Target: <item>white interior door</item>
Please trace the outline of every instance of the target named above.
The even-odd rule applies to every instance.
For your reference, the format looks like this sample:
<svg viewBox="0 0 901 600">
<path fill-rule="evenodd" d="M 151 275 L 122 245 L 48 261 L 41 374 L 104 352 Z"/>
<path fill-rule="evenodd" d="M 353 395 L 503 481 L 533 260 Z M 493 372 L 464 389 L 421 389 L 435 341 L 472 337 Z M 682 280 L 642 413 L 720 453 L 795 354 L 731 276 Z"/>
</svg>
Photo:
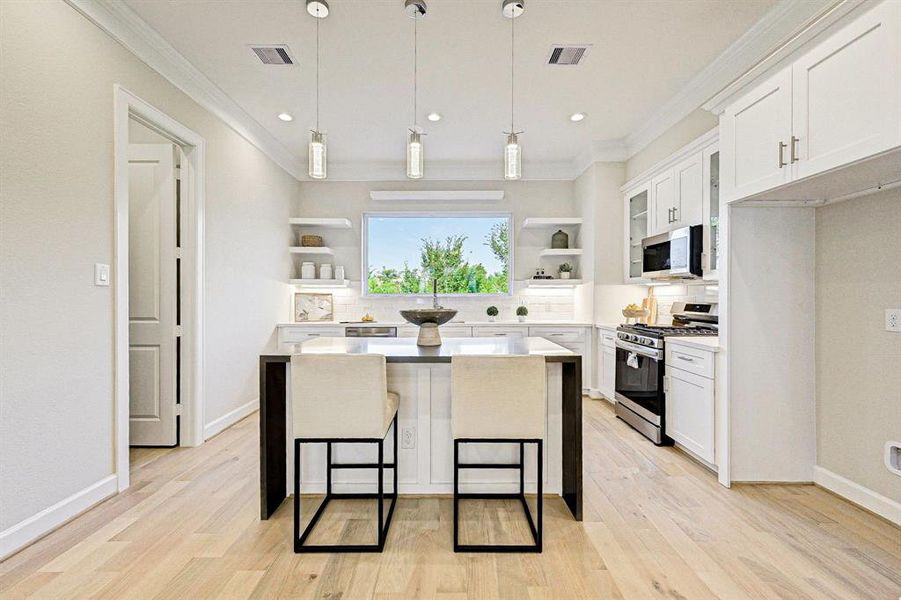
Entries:
<svg viewBox="0 0 901 600">
<path fill-rule="evenodd" d="M 176 406 L 177 398 L 177 339 L 176 182 L 173 144 L 132 144 L 129 148 L 129 347 L 130 445 L 172 446 L 177 444 Z"/>
</svg>

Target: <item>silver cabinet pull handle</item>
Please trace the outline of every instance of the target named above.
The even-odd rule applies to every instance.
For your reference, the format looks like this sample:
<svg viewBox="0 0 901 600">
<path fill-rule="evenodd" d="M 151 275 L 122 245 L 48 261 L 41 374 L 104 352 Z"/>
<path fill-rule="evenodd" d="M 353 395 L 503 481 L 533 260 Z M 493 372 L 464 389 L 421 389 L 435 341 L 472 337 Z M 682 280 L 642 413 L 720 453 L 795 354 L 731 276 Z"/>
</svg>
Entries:
<svg viewBox="0 0 901 600">
<path fill-rule="evenodd" d="M 791 138 L 790 161 L 793 163 L 800 161 L 797 154 L 797 145 L 800 139 L 792 135 Z"/>
<path fill-rule="evenodd" d="M 786 144 L 779 140 L 778 145 L 778 169 L 784 167 L 787 163 L 784 162 L 784 150 L 787 146 Z"/>
<path fill-rule="evenodd" d="M 694 359 L 683 355 L 677 355 L 677 358 L 689 362 L 693 362 Z"/>
<path fill-rule="evenodd" d="M 678 220 L 677 213 L 678 207 L 673 207 L 672 210 L 673 217 L 673 222 L 675 222 Z"/>
</svg>

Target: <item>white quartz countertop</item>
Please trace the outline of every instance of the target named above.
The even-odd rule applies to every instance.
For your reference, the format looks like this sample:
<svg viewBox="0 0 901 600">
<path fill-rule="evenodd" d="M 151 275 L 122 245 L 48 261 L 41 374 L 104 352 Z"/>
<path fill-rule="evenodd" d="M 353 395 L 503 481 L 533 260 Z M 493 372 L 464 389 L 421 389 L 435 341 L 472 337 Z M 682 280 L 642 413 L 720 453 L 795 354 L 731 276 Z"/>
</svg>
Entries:
<svg viewBox="0 0 901 600">
<path fill-rule="evenodd" d="M 720 348 L 718 336 L 667 336 L 665 339 L 666 344 L 687 346 L 709 351 L 718 352 Z"/>
<path fill-rule="evenodd" d="M 390 361 L 409 362 L 424 362 L 449 361 L 451 356 L 460 355 L 520 356 L 527 355 L 573 357 L 575 353 L 557 344 L 540 337 L 445 338 L 441 346 L 435 347 L 419 347 L 414 338 L 362 338 L 322 337 L 299 344 L 291 345 L 279 354 L 365 354 L 369 353 L 385 355 Z"/>
<path fill-rule="evenodd" d="M 618 328 L 620 324 L 610 323 L 595 323 L 594 326 L 596 328 L 605 330 L 614 331 Z"/>
<path fill-rule="evenodd" d="M 441 327 L 456 326 L 478 326 L 483 327 L 496 326 L 500 327 L 519 326 L 525 327 L 532 326 L 591 327 L 593 323 L 576 321 L 563 321 L 529 320 L 522 322 L 514 320 L 496 321 L 454 321 L 447 323 Z M 315 321 L 317 322 L 277 323 L 277 328 L 292 327 L 330 326 L 377 327 L 384 327 L 417 326 L 404 321 L 349 322 L 327 321 Z"/>
</svg>

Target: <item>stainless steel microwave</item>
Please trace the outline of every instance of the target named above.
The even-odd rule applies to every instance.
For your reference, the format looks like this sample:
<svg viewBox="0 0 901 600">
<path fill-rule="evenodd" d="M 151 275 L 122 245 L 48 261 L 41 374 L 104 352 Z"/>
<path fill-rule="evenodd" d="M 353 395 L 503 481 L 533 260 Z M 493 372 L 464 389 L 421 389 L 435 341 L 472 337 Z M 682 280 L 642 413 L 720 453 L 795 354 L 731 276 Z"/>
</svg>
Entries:
<svg viewBox="0 0 901 600">
<path fill-rule="evenodd" d="M 703 248 L 702 233 L 702 225 L 681 228 L 642 240 L 642 277 L 650 279 L 692 279 L 699 278 L 703 275 L 701 261 Z"/>
</svg>

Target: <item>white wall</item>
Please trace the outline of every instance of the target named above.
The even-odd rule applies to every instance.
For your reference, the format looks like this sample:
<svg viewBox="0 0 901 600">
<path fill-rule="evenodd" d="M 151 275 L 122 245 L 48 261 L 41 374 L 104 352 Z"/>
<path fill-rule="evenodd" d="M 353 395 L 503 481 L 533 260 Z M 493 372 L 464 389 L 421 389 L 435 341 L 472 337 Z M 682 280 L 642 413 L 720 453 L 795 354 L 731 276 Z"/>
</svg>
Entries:
<svg viewBox="0 0 901 600">
<path fill-rule="evenodd" d="M 890 473 L 883 464 L 884 442 L 901 440 L 901 334 L 884 331 L 884 308 L 901 308 L 901 190 L 896 189 L 816 209 L 816 311 L 817 465 L 895 501 L 901 501 L 901 478 Z"/>
<path fill-rule="evenodd" d="M 257 398 L 257 357 L 273 337 L 273 326 L 288 310 L 287 290 L 289 229 L 284 225 L 300 185 L 221 121 L 208 113 L 63 2 L 0 2 L 0 129 L 3 137 L 0 146 L 0 301 L 0 538 L 16 524 L 102 480 L 113 472 L 113 288 L 93 287 L 93 263 L 113 263 L 113 83 L 119 83 L 203 136 L 207 140 L 206 205 L 205 419 L 208 423 Z"/>
<path fill-rule="evenodd" d="M 814 282 L 815 260 L 815 211 L 808 208 L 752 208 L 732 207 L 729 213 L 729 284 L 728 344 L 731 444 L 731 476 L 734 481 L 812 481 L 816 450 L 815 425 L 815 297 Z"/>
<path fill-rule="evenodd" d="M 295 211 L 295 216 L 318 217 L 347 217 L 353 222 L 353 230 L 320 230 L 326 244 L 335 250 L 334 264 L 345 266 L 347 277 L 353 282 L 350 288 L 334 291 L 337 320 L 359 319 L 363 312 L 371 312 L 378 320 L 399 321 L 398 310 L 411 304 L 411 299 L 361 297 L 361 249 L 363 212 L 418 211 L 492 211 L 513 213 L 514 265 L 514 279 L 525 279 L 531 276 L 540 262 L 546 269 L 555 271 L 562 259 L 538 259 L 538 250 L 549 247 L 552 229 L 523 230 L 521 224 L 525 217 L 572 216 L 578 214 L 572 182 L 555 181 L 483 182 L 445 182 L 431 181 L 409 182 L 324 182 L 303 182 Z M 574 291 L 570 289 L 528 289 L 521 285 L 515 285 L 511 298 L 470 298 L 454 297 L 443 302 L 461 311 L 459 318 L 467 320 L 485 320 L 486 307 L 495 304 L 500 310 L 499 320 L 515 320 L 514 309 L 519 304 L 524 304 L 530 309 L 529 320 L 591 320 L 591 315 L 587 308 L 577 311 Z M 421 202 L 407 201 L 397 202 L 371 201 L 369 194 L 371 190 L 434 190 L 439 189 L 505 190 L 505 199 L 493 202 Z M 575 230 L 570 230 L 570 245 L 576 245 Z M 290 321 L 290 314 L 286 313 L 281 320 Z"/>
<path fill-rule="evenodd" d="M 714 128 L 718 126 L 718 118 L 713 114 L 702 109 L 698 108 L 669 129 L 644 148 L 629 159 L 626 163 L 626 181 L 630 180 L 650 168 L 656 163 L 664 159 L 688 143 Z"/>
</svg>

